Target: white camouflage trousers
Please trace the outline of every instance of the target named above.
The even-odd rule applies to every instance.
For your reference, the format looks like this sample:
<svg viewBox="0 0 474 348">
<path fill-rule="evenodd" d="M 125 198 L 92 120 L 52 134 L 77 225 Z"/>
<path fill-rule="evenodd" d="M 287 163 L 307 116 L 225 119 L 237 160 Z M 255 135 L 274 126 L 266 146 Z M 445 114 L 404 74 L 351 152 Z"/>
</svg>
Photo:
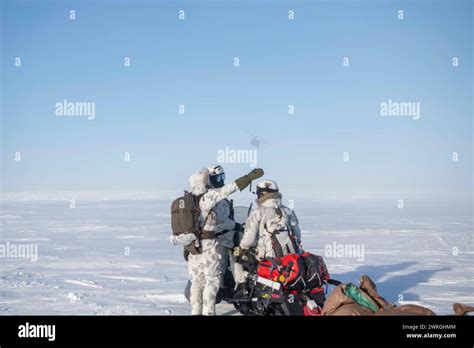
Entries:
<svg viewBox="0 0 474 348">
<path fill-rule="evenodd" d="M 191 315 L 215 315 L 216 297 L 219 287 L 221 273 L 220 262 L 221 255 L 217 249 L 217 243 L 214 238 L 213 240 L 202 240 L 203 253 L 196 255 L 189 255 L 188 264 L 188 271 L 191 278 L 190 300 L 192 308 Z"/>
</svg>

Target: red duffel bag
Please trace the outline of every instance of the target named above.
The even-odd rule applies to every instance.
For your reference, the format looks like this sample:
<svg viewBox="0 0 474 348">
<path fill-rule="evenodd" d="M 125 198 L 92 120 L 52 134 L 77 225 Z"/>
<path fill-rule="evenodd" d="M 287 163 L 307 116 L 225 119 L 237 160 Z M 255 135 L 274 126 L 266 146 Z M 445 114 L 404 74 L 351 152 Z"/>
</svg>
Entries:
<svg viewBox="0 0 474 348">
<path fill-rule="evenodd" d="M 322 257 L 306 252 L 300 255 L 292 253 L 279 258 L 271 258 L 258 262 L 258 266 L 257 271 L 259 276 L 281 283 L 284 288 L 299 290 L 305 289 L 309 290 L 322 287 L 325 281 L 330 279 L 326 265 Z"/>
<path fill-rule="evenodd" d="M 269 258 L 258 263 L 257 271 L 259 276 L 282 284 L 286 288 L 291 289 L 304 288 L 304 279 L 306 269 L 304 260 L 299 254 L 289 254 L 279 258 Z"/>
</svg>

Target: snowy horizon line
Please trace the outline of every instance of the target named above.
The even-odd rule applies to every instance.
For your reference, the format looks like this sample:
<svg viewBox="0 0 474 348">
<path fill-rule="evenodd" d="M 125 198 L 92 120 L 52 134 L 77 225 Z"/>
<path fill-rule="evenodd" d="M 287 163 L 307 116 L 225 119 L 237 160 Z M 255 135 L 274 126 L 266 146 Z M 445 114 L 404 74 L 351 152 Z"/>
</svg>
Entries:
<svg viewBox="0 0 474 348">
<path fill-rule="evenodd" d="M 182 193 L 183 189 L 177 188 L 172 189 L 128 190 L 40 190 L 18 191 L 8 191 L 0 192 L 0 202 L 19 201 L 67 201 L 73 199 L 92 201 L 99 201 L 104 200 L 108 201 L 131 200 L 172 200 Z M 360 189 L 356 190 L 330 189 L 315 189 L 310 191 L 301 189 L 287 189 L 282 192 L 284 196 L 289 199 L 298 198 L 311 199 L 316 201 L 323 200 L 349 200 L 353 201 L 360 200 L 395 199 L 458 199 L 462 200 L 469 199 L 473 200 L 469 190 L 463 192 L 443 191 L 435 191 L 426 189 L 380 190 L 373 190 L 369 191 Z M 241 193 L 248 194 L 248 191 Z"/>
</svg>

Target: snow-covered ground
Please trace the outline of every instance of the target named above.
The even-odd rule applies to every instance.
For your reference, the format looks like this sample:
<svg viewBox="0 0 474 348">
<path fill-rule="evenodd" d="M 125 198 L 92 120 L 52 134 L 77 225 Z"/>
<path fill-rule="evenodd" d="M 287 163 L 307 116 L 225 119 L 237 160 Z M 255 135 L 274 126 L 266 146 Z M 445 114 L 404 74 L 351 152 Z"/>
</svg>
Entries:
<svg viewBox="0 0 474 348">
<path fill-rule="evenodd" d="M 0 222 L 0 245 L 38 245 L 38 261 L 14 258 L 0 258 L 0 314 L 133 314 L 158 315 L 189 314 L 190 308 L 182 293 L 187 280 L 187 271 L 181 248 L 170 246 L 169 204 L 178 191 L 128 192 L 65 192 L 5 194 L 1 198 Z M 361 274 L 367 274 L 377 283 L 381 294 L 394 303 L 403 297 L 404 303 L 417 303 L 427 306 L 440 314 L 450 314 L 453 301 L 474 304 L 474 264 L 472 207 L 468 200 L 406 199 L 402 210 L 397 207 L 397 198 L 362 197 L 349 200 L 336 197 L 329 199 L 314 198 L 310 195 L 292 195 L 295 206 L 303 232 L 303 240 L 306 250 L 325 256 L 329 247 L 354 245 L 364 254 L 325 258 L 333 278 L 357 283 Z M 217 311 L 222 314 L 232 314 L 232 306 L 220 303 Z M 75 208 L 70 208 L 70 199 L 75 199 Z"/>
</svg>

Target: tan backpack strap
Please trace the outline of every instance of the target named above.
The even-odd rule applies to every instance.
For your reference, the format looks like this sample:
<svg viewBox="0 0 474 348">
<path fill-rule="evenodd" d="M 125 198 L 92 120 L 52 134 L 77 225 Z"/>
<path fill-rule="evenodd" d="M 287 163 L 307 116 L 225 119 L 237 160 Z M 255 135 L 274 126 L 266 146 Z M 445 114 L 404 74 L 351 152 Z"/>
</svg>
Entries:
<svg viewBox="0 0 474 348">
<path fill-rule="evenodd" d="M 203 228 L 205 227 L 211 214 L 212 214 L 212 211 L 210 211 L 206 216 L 206 217 L 203 224 Z"/>
</svg>

